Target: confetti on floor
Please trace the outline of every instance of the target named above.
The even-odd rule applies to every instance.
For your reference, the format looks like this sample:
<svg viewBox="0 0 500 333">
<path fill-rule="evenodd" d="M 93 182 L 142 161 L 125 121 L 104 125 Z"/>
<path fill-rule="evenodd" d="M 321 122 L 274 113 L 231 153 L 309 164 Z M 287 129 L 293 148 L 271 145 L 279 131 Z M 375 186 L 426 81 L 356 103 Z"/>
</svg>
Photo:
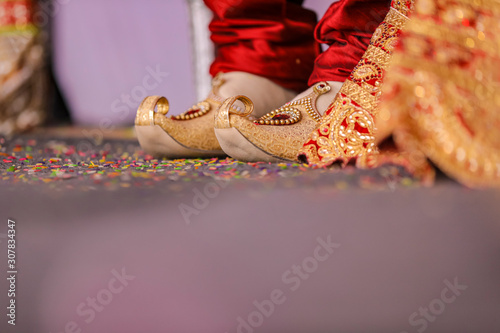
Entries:
<svg viewBox="0 0 500 333">
<path fill-rule="evenodd" d="M 42 186 L 57 190 L 107 190 L 112 191 L 131 188 L 146 188 L 165 186 L 169 191 L 180 192 L 194 182 L 229 181 L 238 186 L 244 186 L 255 183 L 268 187 L 281 186 L 285 188 L 295 187 L 331 190 L 342 190 L 350 188 L 383 189 L 418 186 L 419 182 L 401 167 L 395 166 L 386 166 L 371 170 L 360 170 L 350 167 L 342 170 L 326 169 L 312 169 L 302 163 L 246 163 L 229 158 L 223 159 L 179 159 L 175 160 L 157 159 L 143 152 L 134 140 L 109 140 L 93 146 L 89 141 L 75 138 L 59 139 L 50 139 L 33 136 L 21 136 L 10 140 L 0 137 L 0 176 L 3 184 L 13 189 L 20 185 L 33 186 Z"/>
</svg>

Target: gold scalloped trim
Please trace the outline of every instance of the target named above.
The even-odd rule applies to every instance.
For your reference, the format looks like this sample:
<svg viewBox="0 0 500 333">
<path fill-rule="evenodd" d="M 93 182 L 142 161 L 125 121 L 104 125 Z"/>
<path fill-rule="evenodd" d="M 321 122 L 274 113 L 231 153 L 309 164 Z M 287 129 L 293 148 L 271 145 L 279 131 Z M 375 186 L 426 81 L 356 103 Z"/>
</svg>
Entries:
<svg viewBox="0 0 500 333">
<path fill-rule="evenodd" d="M 359 166 L 363 166 L 363 162 L 367 161 L 367 157 L 378 153 L 375 134 L 376 130 L 375 121 L 381 94 L 380 90 L 383 74 L 389 63 L 392 50 L 401 30 L 408 20 L 407 14 L 413 9 L 413 1 L 407 0 L 403 1 L 393 1 L 390 10 L 373 35 L 370 44 L 363 57 L 344 84 L 322 119 L 318 127 L 313 131 L 299 153 L 305 156 L 309 163 L 316 166 L 326 166 L 339 160 L 344 166 L 352 159 L 356 159 Z"/>
</svg>

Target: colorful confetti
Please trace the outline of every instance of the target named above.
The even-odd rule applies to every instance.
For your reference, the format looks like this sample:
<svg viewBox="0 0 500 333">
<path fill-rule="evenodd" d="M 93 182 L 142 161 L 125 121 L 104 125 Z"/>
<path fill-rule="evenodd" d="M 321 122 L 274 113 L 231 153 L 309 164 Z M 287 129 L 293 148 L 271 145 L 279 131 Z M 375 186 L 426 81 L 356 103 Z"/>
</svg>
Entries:
<svg viewBox="0 0 500 333">
<path fill-rule="evenodd" d="M 188 183 L 209 181 L 222 179 L 237 182 L 251 181 L 263 183 L 267 186 L 281 184 L 287 188 L 299 187 L 324 188 L 331 190 L 342 190 L 354 187 L 372 189 L 392 189 L 395 185 L 404 187 L 419 186 L 418 181 L 400 167 L 390 166 L 372 170 L 357 170 L 351 167 L 342 170 L 326 169 L 315 170 L 302 163 L 272 163 L 256 162 L 246 163 L 229 158 L 223 159 L 157 159 L 143 152 L 135 141 L 119 140 L 105 142 L 98 146 L 81 145 L 79 139 L 55 140 L 19 137 L 10 141 L 0 137 L 0 176 L 4 184 L 11 185 L 24 184 L 33 186 L 42 185 L 60 190 L 69 189 L 94 190 L 116 190 L 130 188 L 144 188 L 167 185 L 173 191 L 182 191 Z"/>
</svg>

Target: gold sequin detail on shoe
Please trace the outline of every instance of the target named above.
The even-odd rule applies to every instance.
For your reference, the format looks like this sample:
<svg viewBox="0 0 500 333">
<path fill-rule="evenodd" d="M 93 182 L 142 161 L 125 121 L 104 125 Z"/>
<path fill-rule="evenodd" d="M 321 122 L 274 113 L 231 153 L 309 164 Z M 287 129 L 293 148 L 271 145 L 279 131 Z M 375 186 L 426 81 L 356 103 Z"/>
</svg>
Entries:
<svg viewBox="0 0 500 333">
<path fill-rule="evenodd" d="M 172 116 L 172 119 L 179 120 L 188 120 L 192 119 L 197 118 L 206 114 L 210 111 L 211 107 L 211 106 L 208 102 L 204 101 L 195 105 L 182 114 L 174 116 Z"/>
<path fill-rule="evenodd" d="M 321 121 L 321 115 L 315 108 L 313 102 L 317 97 L 330 91 L 331 87 L 322 81 L 314 86 L 313 93 L 301 99 L 287 103 L 280 108 L 269 113 L 254 121 L 255 124 L 266 125 L 275 125 L 279 126 L 284 125 L 291 125 L 299 122 L 302 118 L 302 114 L 299 108 L 303 107 L 305 111 L 311 118 L 317 122 Z"/>
</svg>

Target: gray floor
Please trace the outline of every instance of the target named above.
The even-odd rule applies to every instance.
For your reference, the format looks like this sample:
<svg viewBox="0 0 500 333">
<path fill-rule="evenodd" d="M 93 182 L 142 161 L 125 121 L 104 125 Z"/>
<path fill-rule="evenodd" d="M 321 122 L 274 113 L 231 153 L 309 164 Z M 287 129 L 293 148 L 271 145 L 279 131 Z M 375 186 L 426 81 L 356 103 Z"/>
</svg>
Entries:
<svg viewBox="0 0 500 333">
<path fill-rule="evenodd" d="M 405 332 L 500 333 L 500 192 L 491 190 L 469 190 L 441 175 L 433 188 L 420 187 L 401 172 L 393 180 L 380 170 L 370 173 L 351 169 L 335 172 L 309 171 L 298 173 L 296 167 L 239 165 L 251 175 L 270 174 L 274 176 L 221 180 L 208 168 L 197 177 L 189 174 L 153 181 L 147 179 L 128 188 L 107 186 L 88 175 L 67 180 L 18 182 L 18 174 L 4 172 L 0 195 L 0 209 L 3 221 L 0 225 L 1 270 L 6 272 L 7 218 L 17 221 L 17 326 L 9 327 L 5 313 L 0 318 L 0 332 L 131 332 L 217 333 L 221 332 L 326 333 L 338 332 L 369 333 Z M 7 305 L 7 282 L 4 278 L 0 284 L 2 304 Z"/>
<path fill-rule="evenodd" d="M 251 182 L 232 183 L 216 191 L 214 185 L 207 186 L 211 198 L 199 199 L 208 183 L 193 183 L 178 193 L 165 191 L 160 188 L 85 192 L 43 191 L 43 195 L 32 189 L 2 191 L 2 211 L 4 216 L 15 219 L 18 226 L 18 325 L 13 329 L 5 326 L 5 318 L 0 324 L 1 332 L 63 332 L 66 325 L 77 325 L 84 332 L 239 332 L 297 332 L 500 332 L 500 266 L 500 193 L 493 191 L 472 191 L 447 180 L 443 180 L 433 187 L 377 191 L 358 189 L 317 191 Z M 312 256 L 320 238 L 326 241 L 329 235 L 334 243 L 340 245 L 326 261 L 320 262 L 295 290 L 289 288 L 296 285 L 282 275 Z M 106 290 L 113 274 L 122 269 L 134 279 L 108 302 Z M 277 304 L 269 317 L 256 314 L 255 303 L 270 299 L 273 290 L 282 290 L 287 301 Z M 449 304 L 438 301 L 447 285 L 455 282 L 467 288 Z M 87 297 L 100 299 L 107 304 L 92 311 Z M 436 307 L 427 320 L 418 311 L 431 305 Z M 237 318 L 253 321 L 257 327 L 246 326 Z M 6 220 L 0 231 L 5 232 Z M 6 290 L 5 280 L 0 289 Z"/>
</svg>

